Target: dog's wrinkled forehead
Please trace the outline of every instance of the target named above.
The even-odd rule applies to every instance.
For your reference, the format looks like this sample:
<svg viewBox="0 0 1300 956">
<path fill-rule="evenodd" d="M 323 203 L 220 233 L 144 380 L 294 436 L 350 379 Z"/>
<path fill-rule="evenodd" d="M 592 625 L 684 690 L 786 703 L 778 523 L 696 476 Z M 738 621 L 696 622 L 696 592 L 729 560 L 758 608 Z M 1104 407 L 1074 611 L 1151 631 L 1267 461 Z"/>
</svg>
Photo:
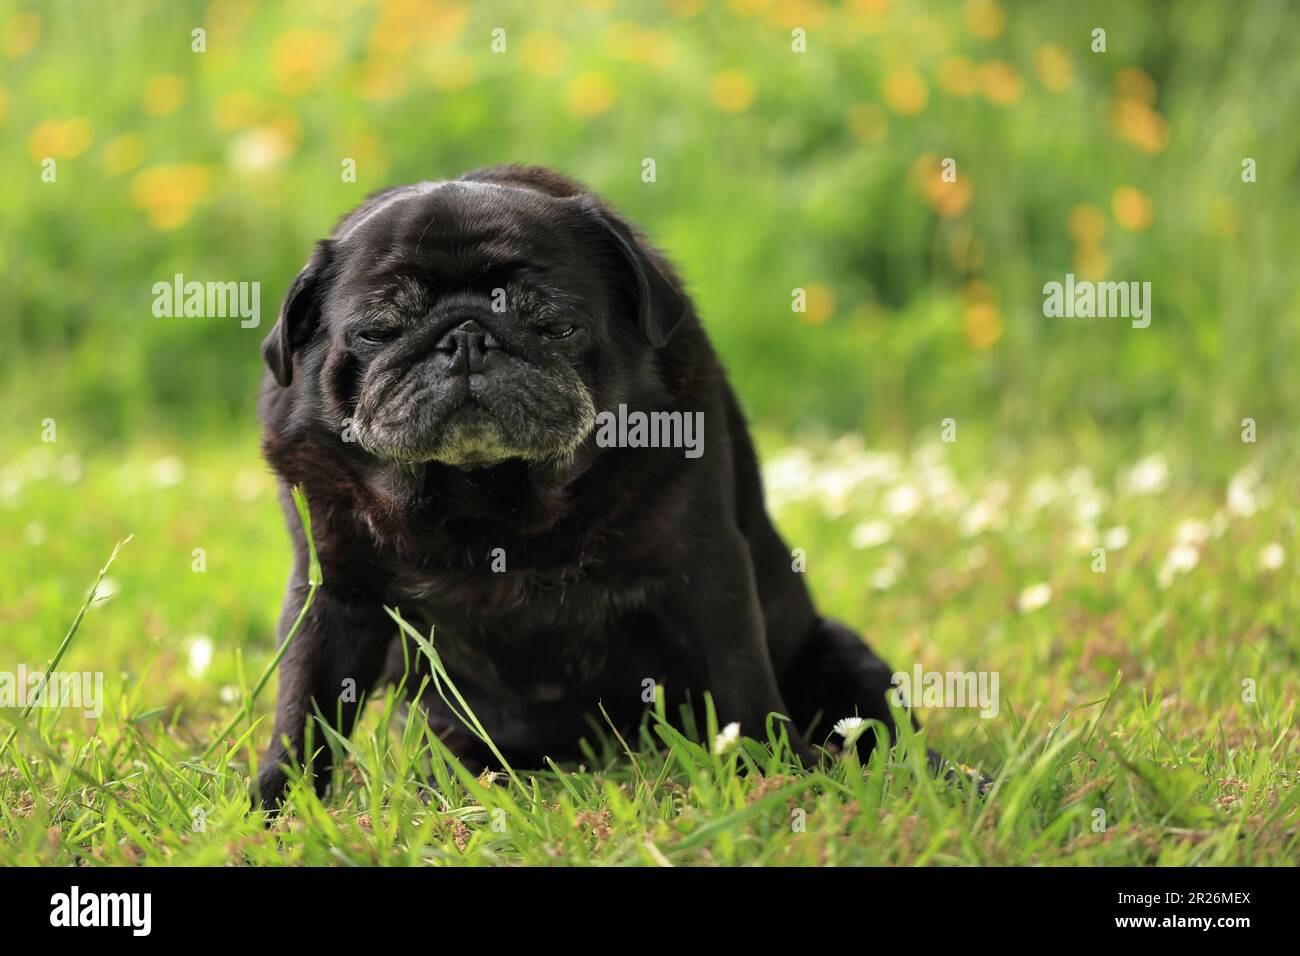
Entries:
<svg viewBox="0 0 1300 956">
<path fill-rule="evenodd" d="M 493 269 L 542 264 L 559 267 L 579 259 L 569 213 L 563 202 L 531 190 L 488 183 L 454 181 L 420 183 L 380 196 L 350 214 L 336 230 L 336 241 L 343 252 L 352 251 L 346 270 L 358 278 L 366 274 L 378 278 L 387 270 L 418 271 L 447 282 L 474 281 Z"/>
</svg>

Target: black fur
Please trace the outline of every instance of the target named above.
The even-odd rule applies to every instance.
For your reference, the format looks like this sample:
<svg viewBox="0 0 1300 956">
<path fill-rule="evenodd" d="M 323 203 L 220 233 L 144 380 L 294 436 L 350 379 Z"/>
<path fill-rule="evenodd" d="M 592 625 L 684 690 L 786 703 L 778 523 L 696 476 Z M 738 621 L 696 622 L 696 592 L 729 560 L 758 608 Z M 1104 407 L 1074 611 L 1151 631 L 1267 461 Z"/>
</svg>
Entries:
<svg viewBox="0 0 1300 956">
<path fill-rule="evenodd" d="M 788 715 L 795 752 L 807 764 L 837 718 L 858 714 L 888 723 L 889 670 L 851 630 L 820 617 L 764 507 L 758 464 L 741 411 L 693 308 L 669 264 L 620 216 L 577 184 L 544 168 L 509 166 L 478 170 L 450 183 L 422 184 L 377 194 L 343 220 L 293 283 L 263 352 L 270 370 L 260 394 L 265 455 L 277 473 L 296 553 L 281 621 L 281 637 L 298 614 L 307 588 L 307 548 L 287 488 L 298 483 L 306 489 L 325 583 L 282 662 L 274 739 L 258 780 L 262 804 L 275 807 L 286 783 L 284 764 L 302 759 L 304 728 L 315 706 L 347 734 L 359 705 L 339 701 L 345 679 L 364 692 L 401 668 L 397 629 L 382 607 L 395 605 L 426 634 L 430 627 L 449 671 L 507 758 L 524 766 L 573 755 L 600 703 L 618 724 L 633 728 L 643 714 L 645 681 L 659 681 L 672 702 L 712 693 L 720 719 L 761 738 L 768 713 Z M 589 412 L 615 410 L 620 403 L 633 410 L 703 412 L 703 455 L 692 460 L 679 448 L 600 448 L 590 429 Z M 427 701 L 432 720 L 467 759 L 487 758 L 435 699 Z M 329 762 L 326 750 L 312 768 L 323 787 Z M 504 556 L 506 571 L 493 570 L 493 555 Z"/>
</svg>

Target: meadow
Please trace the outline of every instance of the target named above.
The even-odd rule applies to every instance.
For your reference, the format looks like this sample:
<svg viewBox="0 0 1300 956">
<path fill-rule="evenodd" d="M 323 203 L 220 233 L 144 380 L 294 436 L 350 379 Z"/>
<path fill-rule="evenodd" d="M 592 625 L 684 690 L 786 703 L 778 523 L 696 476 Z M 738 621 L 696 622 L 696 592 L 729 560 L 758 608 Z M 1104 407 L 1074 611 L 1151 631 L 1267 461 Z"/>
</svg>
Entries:
<svg viewBox="0 0 1300 956">
<path fill-rule="evenodd" d="M 731 0 L 527 5 L 393 2 L 36 4 L 3 0 L 0 28 L 0 675 L 45 669 L 103 674 L 103 712 L 0 706 L 0 864 L 1293 865 L 1300 839 L 1296 421 L 1300 294 L 1293 272 L 1300 190 L 1298 15 L 1286 2 L 1141 4 Z M 381 691 L 363 717 L 324 799 L 299 786 L 271 828 L 248 810 L 248 783 L 268 739 L 275 678 L 255 693 L 272 656 L 290 545 L 257 440 L 258 346 L 310 245 L 370 190 L 508 160 L 553 165 L 587 182 L 638 221 L 680 267 L 757 433 L 771 509 L 826 612 L 854 623 L 896 669 L 998 674 L 999 710 L 922 706 L 922 732 L 861 766 L 845 758 L 801 774 L 762 741 L 718 746 L 710 715 L 651 714 L 636 740 L 595 732 L 585 761 L 471 777 Z M 1151 282 L 1151 323 L 1045 316 L 1043 286 L 1066 279 Z M 261 326 L 230 318 L 156 317 L 152 289 L 176 277 L 261 284 Z M 935 781 L 923 768 L 927 744 L 952 759 L 959 782 Z"/>
</svg>

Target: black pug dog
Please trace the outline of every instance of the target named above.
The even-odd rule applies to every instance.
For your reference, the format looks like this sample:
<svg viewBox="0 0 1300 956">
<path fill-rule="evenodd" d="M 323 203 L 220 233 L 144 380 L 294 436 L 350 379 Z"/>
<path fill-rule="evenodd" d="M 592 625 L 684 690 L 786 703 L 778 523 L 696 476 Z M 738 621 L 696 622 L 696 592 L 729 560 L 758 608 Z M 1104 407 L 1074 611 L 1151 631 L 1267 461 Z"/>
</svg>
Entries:
<svg viewBox="0 0 1300 956">
<path fill-rule="evenodd" d="M 821 617 L 765 509 L 759 467 L 741 410 L 695 311 L 670 265 L 618 213 L 574 181 L 542 167 L 499 166 L 377 193 L 344 218 L 293 282 L 261 351 L 270 370 L 260 395 L 264 451 L 277 476 L 296 551 L 279 629 L 283 641 L 308 591 L 308 548 L 288 488 L 300 484 L 307 494 L 324 583 L 281 664 L 274 737 L 257 782 L 263 808 L 274 809 L 287 786 L 286 764 L 303 760 L 304 728 L 317 710 L 343 734 L 350 733 L 360 707 L 344 682 L 363 692 L 424 658 L 406 647 L 384 606 L 393 606 L 434 641 L 449 673 L 507 760 L 527 766 L 578 755 L 577 744 L 603 706 L 616 725 L 633 730 L 644 716 L 650 682 L 661 684 L 671 705 L 711 694 L 720 720 L 762 739 L 769 714 L 787 715 L 792 751 L 809 766 L 838 718 L 857 715 L 893 726 L 886 699 L 892 672 L 849 627 Z M 422 700 L 435 731 L 471 765 L 492 759 L 434 693 Z M 608 412 L 630 421 L 636 411 L 653 416 L 661 442 L 609 424 Z M 328 781 L 329 751 L 322 747 L 310 767 L 319 790 Z"/>
</svg>

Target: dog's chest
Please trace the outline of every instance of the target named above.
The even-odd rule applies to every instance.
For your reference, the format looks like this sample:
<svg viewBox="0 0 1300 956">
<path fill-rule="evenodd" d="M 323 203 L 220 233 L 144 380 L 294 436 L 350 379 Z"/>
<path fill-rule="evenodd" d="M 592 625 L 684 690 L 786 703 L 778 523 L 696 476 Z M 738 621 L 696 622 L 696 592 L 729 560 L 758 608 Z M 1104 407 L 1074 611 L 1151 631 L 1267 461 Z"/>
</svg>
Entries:
<svg viewBox="0 0 1300 956">
<path fill-rule="evenodd" d="M 396 597 L 442 612 L 466 615 L 467 623 L 501 627 L 510 619 L 542 625 L 592 626 L 611 616 L 620 615 L 644 606 L 649 592 L 646 576 L 605 573 L 577 564 L 553 570 L 517 569 L 508 567 L 503 557 L 499 566 L 490 562 L 470 570 L 409 568 L 399 569 L 392 579 Z"/>
<path fill-rule="evenodd" d="M 518 570 L 494 572 L 410 572 L 401 580 L 401 601 L 434 627 L 435 645 L 452 674 L 492 692 L 539 703 L 558 702 L 576 691 L 602 686 L 615 673 L 624 671 L 637 653 L 630 647 L 637 636 L 646 637 L 648 589 L 646 583 L 584 574 L 551 574 Z"/>
</svg>

